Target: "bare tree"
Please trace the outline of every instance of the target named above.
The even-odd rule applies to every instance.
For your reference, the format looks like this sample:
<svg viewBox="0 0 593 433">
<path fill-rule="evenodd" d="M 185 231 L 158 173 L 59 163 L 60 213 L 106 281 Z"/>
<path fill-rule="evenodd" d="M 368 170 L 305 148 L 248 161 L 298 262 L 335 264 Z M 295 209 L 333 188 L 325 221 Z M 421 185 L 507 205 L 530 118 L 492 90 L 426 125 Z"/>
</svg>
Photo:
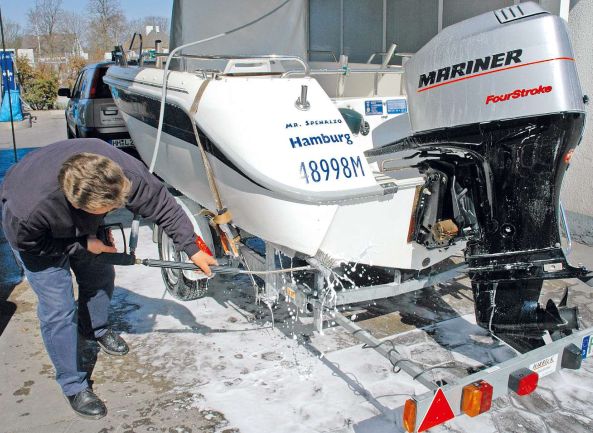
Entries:
<svg viewBox="0 0 593 433">
<path fill-rule="evenodd" d="M 5 43 L 7 48 L 12 48 L 17 49 L 21 48 L 22 42 L 23 34 L 21 26 L 17 23 L 10 20 L 4 20 L 3 24 L 4 28 L 4 33 Z"/>
<path fill-rule="evenodd" d="M 126 41 L 131 41 L 133 34 L 138 32 L 143 34 L 145 29 L 144 24 L 144 20 L 141 18 L 137 18 L 127 21 L 126 25 L 126 29 L 124 33 L 123 40 Z M 125 48 L 128 49 L 127 45 Z"/>
<path fill-rule="evenodd" d="M 44 36 L 41 29 L 41 13 L 34 9 L 30 9 L 27 14 L 28 16 L 28 28 L 30 33 L 36 37 L 37 41 L 37 57 L 41 59 L 41 38 Z"/>
<path fill-rule="evenodd" d="M 61 30 L 64 35 L 68 36 L 70 47 L 71 45 L 71 54 L 78 56 L 83 52 L 87 44 L 88 29 L 89 23 L 88 18 L 80 12 L 64 12 L 64 17 Z"/>
<path fill-rule="evenodd" d="M 103 52 L 112 50 L 114 46 L 122 42 L 125 36 L 126 20 L 121 7 L 120 0 L 89 0 L 88 7 L 91 20 L 90 21 L 91 38 L 95 51 Z"/>
<path fill-rule="evenodd" d="M 34 5 L 28 12 L 29 27 L 31 32 L 38 37 L 38 54 L 41 55 L 43 53 L 51 57 L 55 57 L 56 47 L 56 35 L 59 29 L 63 11 L 62 6 L 62 0 L 36 0 Z"/>
</svg>

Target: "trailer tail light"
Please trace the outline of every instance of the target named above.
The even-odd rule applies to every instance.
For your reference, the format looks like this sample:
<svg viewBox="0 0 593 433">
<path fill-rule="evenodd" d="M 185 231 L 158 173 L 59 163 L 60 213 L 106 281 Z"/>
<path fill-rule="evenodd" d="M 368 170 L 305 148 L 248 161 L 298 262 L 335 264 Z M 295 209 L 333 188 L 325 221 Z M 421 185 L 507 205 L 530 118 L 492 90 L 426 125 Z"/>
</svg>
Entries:
<svg viewBox="0 0 593 433">
<path fill-rule="evenodd" d="M 508 385 L 510 389 L 516 393 L 521 396 L 527 395 L 533 392 L 537 388 L 539 377 L 537 373 L 527 368 L 522 368 L 510 374 Z"/>
<path fill-rule="evenodd" d="M 416 401 L 413 399 L 408 399 L 405 403 L 404 407 L 403 418 L 403 423 L 404 427 L 407 432 L 411 433 L 415 431 L 416 421 L 416 416 L 417 410 Z"/>
<path fill-rule="evenodd" d="M 493 392 L 493 387 L 488 383 L 484 381 L 480 381 L 468 385 L 463 388 L 461 408 L 462 412 L 471 417 L 474 417 L 489 410 L 491 408 Z"/>
<path fill-rule="evenodd" d="M 561 368 L 574 369 L 572 370 L 580 369 L 583 357 L 582 354 L 582 349 L 572 343 L 565 347 L 563 352 L 561 364 Z"/>
</svg>

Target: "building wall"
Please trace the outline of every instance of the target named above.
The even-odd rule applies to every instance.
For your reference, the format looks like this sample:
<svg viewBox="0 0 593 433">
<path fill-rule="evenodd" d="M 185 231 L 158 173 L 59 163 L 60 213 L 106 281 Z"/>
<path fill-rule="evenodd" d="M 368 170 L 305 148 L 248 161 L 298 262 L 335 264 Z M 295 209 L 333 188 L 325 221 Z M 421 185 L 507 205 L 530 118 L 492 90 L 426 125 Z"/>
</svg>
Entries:
<svg viewBox="0 0 593 433">
<path fill-rule="evenodd" d="M 593 33 L 591 25 L 593 21 L 593 0 L 581 0 L 572 4 L 569 16 L 569 27 L 580 79 L 584 94 L 588 95 L 592 100 L 586 107 L 587 113 L 587 119 L 583 138 L 581 143 L 575 152 L 564 182 L 561 198 L 569 215 L 569 221 L 573 234 L 578 240 L 593 244 L 593 49 Z"/>
</svg>

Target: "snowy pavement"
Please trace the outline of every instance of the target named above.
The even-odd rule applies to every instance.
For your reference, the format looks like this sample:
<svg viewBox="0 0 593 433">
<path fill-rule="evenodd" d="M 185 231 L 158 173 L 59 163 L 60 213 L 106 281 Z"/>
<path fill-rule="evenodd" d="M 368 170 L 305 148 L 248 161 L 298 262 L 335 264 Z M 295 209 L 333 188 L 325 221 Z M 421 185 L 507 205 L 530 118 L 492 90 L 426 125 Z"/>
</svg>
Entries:
<svg viewBox="0 0 593 433">
<path fill-rule="evenodd" d="M 197 431 L 259 433 L 335 432 L 382 433 L 400 432 L 400 407 L 409 396 L 427 391 L 403 372 L 395 374 L 389 362 L 371 349 L 366 349 L 340 327 L 330 327 L 321 335 L 311 333 L 310 318 L 300 318 L 291 306 L 282 301 L 274 311 L 274 327 L 268 308 L 253 304 L 253 288 L 246 277 L 215 277 L 205 299 L 180 303 L 165 293 L 159 269 L 140 267 L 118 268 L 112 311 L 114 326 L 131 345 L 131 353 L 122 359 L 97 354 L 91 342 L 83 346 L 83 361 L 91 369 L 96 393 L 107 401 L 109 416 L 96 422 L 75 418 L 53 382 L 51 366 L 41 344 L 34 313 L 35 297 L 25 283 L 16 288 L 9 299 L 18 309 L 0 339 L 0 405 L 3 415 L 0 432 L 193 432 Z M 356 314 L 356 322 L 379 338 L 391 337 L 416 359 L 429 365 L 455 359 L 469 366 L 496 362 L 513 355 L 511 351 L 495 342 L 473 323 L 471 292 L 464 284 L 456 284 L 347 308 L 343 314 Z M 496 400 L 490 412 L 475 418 L 460 417 L 430 431 L 437 432 L 559 432 L 593 432 L 593 363 L 589 358 L 578 371 L 565 371 L 543 378 L 537 390 L 528 397 L 509 396 Z M 590 290 L 575 285 L 568 303 L 577 302 L 585 319 L 593 316 Z M 142 227 L 138 257 L 155 258 L 157 253 L 148 227 Z M 560 296 L 563 283 L 549 286 L 548 295 Z M 591 257 L 591 248 L 580 247 L 583 257 Z M 425 374 L 438 375 L 436 369 Z"/>
</svg>

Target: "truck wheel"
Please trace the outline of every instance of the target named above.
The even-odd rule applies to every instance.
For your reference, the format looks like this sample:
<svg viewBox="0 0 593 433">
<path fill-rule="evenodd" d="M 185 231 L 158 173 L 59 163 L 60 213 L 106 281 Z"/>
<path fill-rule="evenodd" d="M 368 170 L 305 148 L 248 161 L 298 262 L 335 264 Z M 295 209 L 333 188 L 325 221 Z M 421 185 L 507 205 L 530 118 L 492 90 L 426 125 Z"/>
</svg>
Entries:
<svg viewBox="0 0 593 433">
<path fill-rule="evenodd" d="M 184 301 L 194 300 L 203 297 L 207 292 L 208 278 L 200 279 L 191 278 L 193 271 L 184 271 L 176 269 L 170 269 L 162 268 L 161 273 L 168 292 L 177 299 Z M 161 227 L 158 227 L 158 241 L 159 259 L 169 261 L 178 261 L 189 262 L 188 256 L 183 252 L 177 252 L 173 243 Z"/>
</svg>

